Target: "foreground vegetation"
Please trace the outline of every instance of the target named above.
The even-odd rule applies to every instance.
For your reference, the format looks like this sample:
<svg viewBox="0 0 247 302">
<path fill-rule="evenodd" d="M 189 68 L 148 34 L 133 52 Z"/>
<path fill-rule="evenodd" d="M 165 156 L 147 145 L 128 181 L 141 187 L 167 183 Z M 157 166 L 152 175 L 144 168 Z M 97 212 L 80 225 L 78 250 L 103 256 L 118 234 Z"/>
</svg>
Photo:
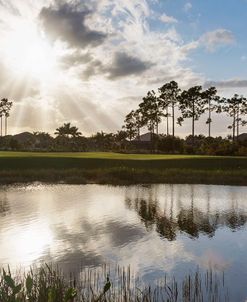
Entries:
<svg viewBox="0 0 247 302">
<path fill-rule="evenodd" d="M 0 152 L 0 183 L 4 184 L 9 183 L 30 182 L 37 181 L 59 183 L 57 182 L 74 183 L 126 184 L 147 183 L 187 183 L 210 184 L 247 185 L 247 157 L 232 157 L 173 155 L 135 154 L 126 154 L 97 152 L 89 153 L 52 153 L 18 152 Z"/>
<path fill-rule="evenodd" d="M 205 273 L 196 272 L 187 276 L 180 282 L 173 278 L 164 277 L 155 284 L 146 285 L 137 280 L 131 272 L 129 268 L 125 269 L 117 267 L 114 272 L 109 270 L 105 266 L 98 270 L 85 270 L 80 273 L 80 278 L 73 277 L 71 273 L 67 279 L 58 268 L 54 269 L 50 266 L 46 265 L 38 269 L 33 269 L 21 276 L 12 276 L 10 270 L 6 271 L 2 269 L 0 275 L 0 301 L 7 302 L 76 302 L 89 301 L 93 302 L 108 301 L 128 302 L 132 301 L 155 302 L 162 301 L 171 302 L 182 301 L 187 302 L 212 301 L 229 301 L 229 294 L 225 285 L 224 274 L 221 276 L 214 274 L 210 271 Z"/>
</svg>

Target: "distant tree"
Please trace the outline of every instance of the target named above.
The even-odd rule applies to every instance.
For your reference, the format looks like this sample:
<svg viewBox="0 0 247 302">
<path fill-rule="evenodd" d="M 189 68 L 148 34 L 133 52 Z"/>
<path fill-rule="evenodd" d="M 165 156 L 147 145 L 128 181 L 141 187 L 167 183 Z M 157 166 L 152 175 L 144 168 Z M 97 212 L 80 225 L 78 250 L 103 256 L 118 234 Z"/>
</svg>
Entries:
<svg viewBox="0 0 247 302">
<path fill-rule="evenodd" d="M 45 149 L 50 149 L 53 141 L 53 139 L 49 133 L 43 132 L 33 132 L 33 136 L 34 135 L 36 140 L 35 144 L 38 148 Z"/>
<path fill-rule="evenodd" d="M 158 147 L 159 151 L 165 152 L 168 153 L 183 153 L 184 141 L 185 140 L 178 138 L 180 137 L 174 137 L 170 135 L 163 135 L 161 134 L 158 139 Z"/>
<path fill-rule="evenodd" d="M 123 149 L 125 150 L 127 146 L 127 141 L 128 135 L 126 131 L 122 130 L 118 131 L 117 132 L 115 135 L 115 140 L 116 146 L 122 150 Z"/>
<path fill-rule="evenodd" d="M 144 126 L 144 122 L 142 113 L 140 109 L 141 108 L 137 109 L 134 113 L 135 124 L 137 129 L 137 136 L 139 140 L 140 137 L 140 129 Z"/>
<path fill-rule="evenodd" d="M 55 135 L 59 136 L 60 137 L 73 138 L 81 136 L 81 132 L 79 132 L 77 127 L 73 126 L 71 126 L 71 123 L 64 123 L 64 125 L 56 129 Z"/>
<path fill-rule="evenodd" d="M 94 147 L 98 150 L 102 150 L 105 151 L 114 149 L 115 137 L 113 133 L 106 133 L 102 131 L 100 132 L 98 132 L 92 136 L 92 139 L 94 143 Z"/>
<path fill-rule="evenodd" d="M 0 121 L 1 127 L 0 125 L 1 129 L 0 131 L 1 133 L 1 138 L 3 135 L 3 119 L 4 113 L 3 100 L 1 100 L 0 103 Z"/>
<path fill-rule="evenodd" d="M 126 140 L 128 136 L 129 135 L 125 132 L 127 131 L 121 130 L 119 131 L 117 131 L 116 135 L 115 133 L 116 140 L 121 142 L 122 141 Z"/>
<path fill-rule="evenodd" d="M 170 82 L 165 84 L 160 88 L 158 89 L 160 94 L 159 99 L 159 104 L 163 110 L 167 110 L 166 111 L 165 115 L 167 119 L 167 136 L 169 133 L 169 106 L 171 107 L 172 113 L 171 115 L 172 119 L 172 134 L 173 138 L 175 135 L 175 106 L 177 105 L 180 92 L 181 91 L 178 86 L 177 82 L 173 81 Z"/>
<path fill-rule="evenodd" d="M 123 128 L 127 135 L 127 137 L 130 141 L 134 139 L 138 134 L 138 129 L 139 131 L 138 125 L 136 119 L 136 113 L 133 109 L 131 112 L 126 115 L 124 122 Z"/>
<path fill-rule="evenodd" d="M 7 122 L 8 118 L 10 115 L 10 111 L 12 107 L 13 103 L 6 98 L 3 98 L 0 103 L 0 112 L 1 128 L 1 137 L 3 134 L 3 130 L 2 132 L 3 127 L 2 122 L 3 117 L 5 117 L 5 137 L 7 134 Z"/>
<path fill-rule="evenodd" d="M 156 134 L 160 133 L 159 132 L 159 125 L 161 121 L 161 117 L 164 115 L 162 110 L 159 105 L 158 99 L 156 96 L 155 92 L 152 90 L 147 93 L 147 96 L 144 97 L 142 103 L 139 104 L 139 109 L 141 113 L 142 117 L 142 124 L 144 127 L 144 124 L 153 135 L 156 129 Z"/>
<path fill-rule="evenodd" d="M 242 96 L 238 96 L 240 95 L 236 94 L 231 98 L 226 99 L 226 98 L 222 99 L 222 108 L 223 112 L 226 112 L 228 116 L 232 119 L 232 123 L 228 127 L 228 129 L 232 129 L 232 138 L 234 142 L 237 136 L 239 136 L 239 129 L 240 125 L 242 126 L 246 125 L 247 121 L 242 117 L 247 113 L 247 99 Z"/>
<path fill-rule="evenodd" d="M 12 150 L 20 150 L 22 148 L 22 144 L 19 143 L 16 139 L 12 138 L 11 138 L 9 142 L 9 146 L 11 149 Z"/>
<path fill-rule="evenodd" d="M 202 87 L 200 86 L 195 86 L 183 91 L 179 99 L 179 108 L 182 114 L 182 116 L 178 118 L 178 122 L 181 126 L 181 122 L 185 119 L 183 118 L 191 118 L 192 120 L 192 137 L 194 140 L 195 132 L 195 121 L 199 120 L 200 116 L 205 112 L 205 102 L 202 98 Z"/>
<path fill-rule="evenodd" d="M 208 123 L 208 137 L 211 137 L 211 130 L 212 116 L 212 112 L 216 111 L 214 112 L 220 113 L 221 109 L 220 104 L 220 98 L 217 94 L 217 90 L 215 87 L 211 87 L 206 90 L 202 92 L 202 98 L 205 102 L 206 107 L 207 105 L 208 117 L 206 123 L 207 125 Z"/>
</svg>

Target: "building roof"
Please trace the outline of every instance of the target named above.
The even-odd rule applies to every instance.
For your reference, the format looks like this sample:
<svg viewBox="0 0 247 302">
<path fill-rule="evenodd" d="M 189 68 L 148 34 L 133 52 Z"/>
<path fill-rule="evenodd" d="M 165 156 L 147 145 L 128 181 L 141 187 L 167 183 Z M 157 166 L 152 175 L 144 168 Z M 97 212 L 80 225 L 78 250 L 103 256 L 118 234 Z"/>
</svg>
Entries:
<svg viewBox="0 0 247 302">
<path fill-rule="evenodd" d="M 247 133 L 243 133 L 241 134 L 236 138 L 240 141 L 244 141 L 247 140 Z"/>
<path fill-rule="evenodd" d="M 32 133 L 28 132 L 24 132 L 11 136 L 20 143 L 24 143 L 31 140 L 35 140 L 35 136 Z"/>
<path fill-rule="evenodd" d="M 146 132 L 148 133 L 143 134 L 138 137 L 135 138 L 134 141 L 145 142 L 150 142 L 152 141 L 152 133 L 150 132 Z M 155 136 L 158 134 L 153 134 Z"/>
</svg>

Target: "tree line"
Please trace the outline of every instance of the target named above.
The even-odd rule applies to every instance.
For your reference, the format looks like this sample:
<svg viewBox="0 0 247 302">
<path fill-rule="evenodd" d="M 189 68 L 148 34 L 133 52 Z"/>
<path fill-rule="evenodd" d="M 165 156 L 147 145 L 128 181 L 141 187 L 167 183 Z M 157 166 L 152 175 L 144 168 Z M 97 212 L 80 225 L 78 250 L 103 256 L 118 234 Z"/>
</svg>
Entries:
<svg viewBox="0 0 247 302">
<path fill-rule="evenodd" d="M 77 127 L 66 122 L 65 124 L 57 128 L 55 132 L 55 137 L 45 132 L 34 132 L 32 133 L 26 132 L 15 135 L 9 135 L 0 137 L 0 150 L 24 151 L 67 152 L 92 152 L 96 151 L 105 152 L 140 153 L 155 153 L 178 154 L 219 155 L 230 155 L 247 156 L 247 140 L 232 141 L 232 139 L 219 137 L 206 137 L 202 135 L 195 135 L 194 138 L 190 135 L 185 138 L 180 138 L 176 136 L 162 134 L 155 136 L 153 142 L 144 142 L 136 140 L 129 140 L 125 131 L 121 130 L 114 133 L 97 132 L 89 137 L 83 136 Z"/>
<path fill-rule="evenodd" d="M 10 111 L 12 107 L 13 103 L 6 98 L 2 98 L 0 102 L 0 132 L 1 138 L 3 135 L 3 121 L 5 118 L 5 130 L 4 132 L 6 137 L 7 133 L 7 124 L 8 118 L 10 115 Z"/>
<path fill-rule="evenodd" d="M 7 123 L 13 103 L 5 98 L 0 101 L 0 125 L 1 129 L 0 142 L 0 150 L 24 150 L 63 151 L 103 151 L 126 152 L 146 152 L 169 153 L 194 154 L 221 155 L 247 155 L 247 140 L 239 139 L 240 127 L 247 124 L 245 117 L 247 112 L 247 99 L 236 94 L 230 98 L 225 98 L 218 95 L 215 87 L 210 87 L 207 89 L 203 90 L 202 86 L 195 86 L 185 90 L 180 89 L 176 81 L 171 81 L 158 89 L 158 92 L 153 91 L 149 91 L 138 106 L 137 110 L 131 110 L 126 116 L 122 130 L 112 133 L 98 132 L 89 137 L 84 137 L 77 127 L 69 123 L 65 123 L 54 131 L 55 137 L 45 132 L 23 133 L 16 135 L 7 135 Z M 224 113 L 230 117 L 231 121 L 227 128 L 232 129 L 232 136 L 225 138 L 211 136 L 212 122 L 213 113 L 221 114 Z M 184 139 L 176 136 L 176 127 L 181 126 L 187 118 L 191 120 L 191 134 Z M 202 135 L 195 135 L 196 123 L 203 114 L 207 114 L 207 118 L 205 126 L 207 127 L 207 137 Z M 145 127 L 151 132 L 151 142 L 143 142 L 139 140 L 141 129 Z M 166 133 L 160 134 L 159 128 L 162 121 L 165 121 L 166 127 Z"/>
<path fill-rule="evenodd" d="M 225 113 L 231 118 L 231 122 L 228 128 L 232 130 L 232 136 L 233 142 L 238 136 L 240 131 L 240 127 L 246 125 L 247 121 L 244 118 L 247 112 L 247 99 L 244 97 L 237 94 L 230 98 L 220 97 L 217 93 L 217 89 L 213 87 L 203 90 L 202 86 L 194 86 L 186 90 L 180 89 L 177 82 L 172 81 L 159 88 L 157 94 L 154 90 L 148 91 L 147 95 L 144 97 L 136 110 L 132 110 L 126 115 L 123 128 L 126 132 L 129 140 L 140 137 L 140 129 L 146 126 L 153 136 L 159 133 L 159 126 L 163 119 L 163 117 L 166 121 L 166 135 L 171 135 L 175 138 L 175 124 L 181 126 L 186 119 L 191 119 L 191 135 L 193 140 L 195 136 L 195 129 L 196 121 L 198 121 L 203 114 L 207 113 L 208 116 L 206 122 L 208 129 L 208 137 L 211 137 L 212 119 L 212 115 L 215 111 L 218 114 Z M 169 132 L 171 126 L 171 133 Z"/>
</svg>

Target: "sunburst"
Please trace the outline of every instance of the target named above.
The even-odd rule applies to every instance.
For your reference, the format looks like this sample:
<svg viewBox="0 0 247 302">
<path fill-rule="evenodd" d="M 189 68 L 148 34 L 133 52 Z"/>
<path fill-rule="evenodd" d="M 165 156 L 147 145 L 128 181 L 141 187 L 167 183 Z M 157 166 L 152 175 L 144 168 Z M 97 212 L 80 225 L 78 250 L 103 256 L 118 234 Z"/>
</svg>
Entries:
<svg viewBox="0 0 247 302">
<path fill-rule="evenodd" d="M 48 42 L 45 36 L 34 22 L 22 20 L 16 20 L 11 29 L 6 33 L 3 50 L 4 54 L 5 62 L 10 70 L 16 74 L 16 76 L 23 77 L 23 76 L 37 79 L 42 82 L 46 81 L 50 81 L 50 79 L 55 77 L 55 75 L 58 70 L 58 66 L 57 61 L 58 55 L 56 47 Z"/>
</svg>

